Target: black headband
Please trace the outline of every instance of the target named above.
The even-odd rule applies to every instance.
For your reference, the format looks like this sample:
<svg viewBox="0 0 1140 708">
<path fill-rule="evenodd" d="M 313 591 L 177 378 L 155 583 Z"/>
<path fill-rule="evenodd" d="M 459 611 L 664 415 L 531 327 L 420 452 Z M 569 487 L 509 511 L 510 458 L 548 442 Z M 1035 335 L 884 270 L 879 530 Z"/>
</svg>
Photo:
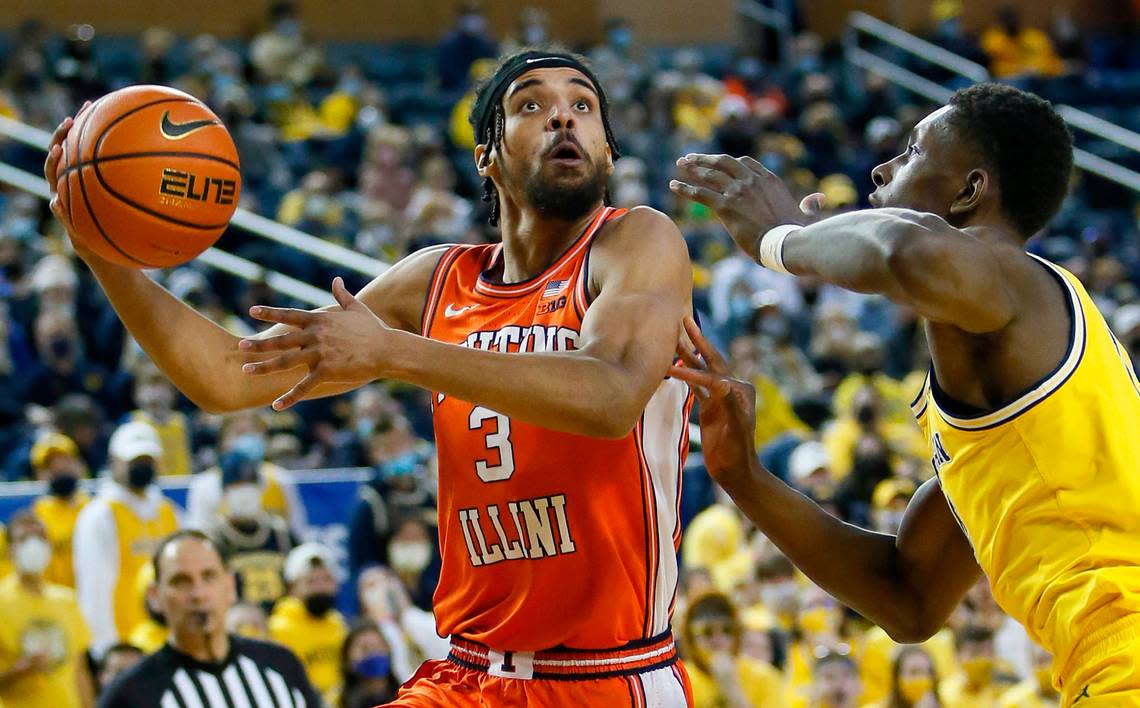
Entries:
<svg viewBox="0 0 1140 708">
<path fill-rule="evenodd" d="M 605 127 L 613 159 L 618 159 L 620 155 L 612 136 L 608 121 L 606 96 L 594 73 L 582 62 L 570 54 L 554 52 L 528 51 L 517 55 L 504 65 L 480 94 L 472 114 L 472 122 L 477 143 L 484 140 L 494 118 L 494 109 L 501 103 L 503 96 L 513 81 L 523 74 L 536 69 L 565 67 L 575 69 L 587 77 L 598 96 L 603 123 Z"/>
</svg>

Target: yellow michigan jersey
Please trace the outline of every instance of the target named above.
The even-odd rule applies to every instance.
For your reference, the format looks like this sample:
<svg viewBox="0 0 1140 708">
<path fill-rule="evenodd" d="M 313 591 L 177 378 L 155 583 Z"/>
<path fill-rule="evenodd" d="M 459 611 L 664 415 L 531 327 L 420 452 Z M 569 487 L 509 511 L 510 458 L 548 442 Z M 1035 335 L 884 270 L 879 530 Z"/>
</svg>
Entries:
<svg viewBox="0 0 1140 708">
<path fill-rule="evenodd" d="M 1140 384 L 1126 354 L 1077 278 L 1067 271 L 1041 260 L 1063 286 L 1072 318 L 1068 351 L 1060 366 L 1017 399 L 995 411 L 980 415 L 962 415 L 929 375 L 912 408 L 931 446 L 933 467 L 946 497 L 968 538 L 1002 608 L 1025 626 L 1032 638 L 1054 654 L 1053 678 L 1070 700 L 1081 692 L 1092 666 L 1109 654 L 1120 657 L 1140 655 L 1140 429 Z"/>
</svg>

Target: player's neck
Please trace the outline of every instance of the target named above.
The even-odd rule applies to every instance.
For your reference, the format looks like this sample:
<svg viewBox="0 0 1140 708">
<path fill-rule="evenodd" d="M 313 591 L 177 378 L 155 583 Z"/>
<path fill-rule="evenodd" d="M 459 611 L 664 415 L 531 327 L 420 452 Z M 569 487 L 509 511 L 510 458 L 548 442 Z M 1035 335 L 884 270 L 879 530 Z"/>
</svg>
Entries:
<svg viewBox="0 0 1140 708">
<path fill-rule="evenodd" d="M 600 202 L 582 216 L 571 221 L 544 218 L 534 210 L 513 208 L 509 204 L 503 211 L 500 222 L 503 244 L 501 279 L 503 283 L 518 283 L 537 276 L 563 254 L 584 231 L 604 205 Z"/>
<path fill-rule="evenodd" d="M 171 645 L 178 651 L 204 663 L 216 663 L 222 660 L 228 655 L 230 647 L 229 636 L 223 631 L 204 633 L 196 628 L 192 631 L 184 631 L 172 630 L 169 639 Z"/>
</svg>

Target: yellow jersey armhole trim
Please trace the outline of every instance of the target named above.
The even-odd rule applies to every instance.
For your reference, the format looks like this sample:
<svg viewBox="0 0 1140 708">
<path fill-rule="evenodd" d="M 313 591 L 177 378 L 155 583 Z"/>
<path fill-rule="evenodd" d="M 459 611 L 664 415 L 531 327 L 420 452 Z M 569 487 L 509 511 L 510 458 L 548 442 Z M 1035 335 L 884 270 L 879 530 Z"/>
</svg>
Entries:
<svg viewBox="0 0 1140 708">
<path fill-rule="evenodd" d="M 1040 403 L 1063 386 L 1076 371 L 1083 357 L 1087 337 L 1085 312 L 1076 289 L 1062 271 L 1053 264 L 1030 254 L 1034 258 L 1046 266 L 1063 284 L 1072 312 L 1072 326 L 1068 351 L 1065 358 L 1054 371 L 1029 390 L 1011 402 L 992 412 L 978 417 L 964 418 L 953 416 L 941 408 L 933 394 L 929 396 L 932 405 L 942 419 L 953 428 L 968 431 L 986 430 L 1006 423 Z M 929 374 L 925 388 L 932 387 Z"/>
</svg>

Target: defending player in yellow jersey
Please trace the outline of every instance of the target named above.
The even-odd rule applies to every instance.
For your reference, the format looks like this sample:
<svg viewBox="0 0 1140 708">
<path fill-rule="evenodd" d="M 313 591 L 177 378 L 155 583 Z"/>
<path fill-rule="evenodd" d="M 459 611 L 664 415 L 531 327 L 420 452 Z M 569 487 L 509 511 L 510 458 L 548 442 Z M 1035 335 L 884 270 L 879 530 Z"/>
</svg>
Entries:
<svg viewBox="0 0 1140 708">
<path fill-rule="evenodd" d="M 1065 706 L 1140 706 L 1140 386 L 1126 355 L 1079 281 L 1061 268 L 1025 253 L 1025 242 L 1044 227 L 1064 198 L 1072 166 L 1072 140 L 1061 118 L 1045 100 L 1011 87 L 982 84 L 962 91 L 916 126 L 903 153 L 874 169 L 871 204 L 882 208 L 846 213 L 803 226 L 804 214 L 783 183 L 753 160 L 700 155 L 681 158 L 681 178 L 671 188 L 713 208 L 739 244 L 765 267 L 828 281 L 857 291 L 881 293 L 923 315 L 932 357 L 932 369 L 913 407 L 930 445 L 934 477 L 915 493 L 896 537 L 873 533 L 838 521 L 762 469 L 751 442 L 753 394 L 747 385 L 729 378 L 724 362 L 690 322 L 689 331 L 702 356 L 681 347 L 688 368 L 673 368 L 673 375 L 701 386 L 702 439 L 707 467 L 751 519 L 815 582 L 884 628 L 896 641 L 919 642 L 937 630 L 982 570 L 999 604 L 1054 655 L 1052 678 Z"/>
</svg>

